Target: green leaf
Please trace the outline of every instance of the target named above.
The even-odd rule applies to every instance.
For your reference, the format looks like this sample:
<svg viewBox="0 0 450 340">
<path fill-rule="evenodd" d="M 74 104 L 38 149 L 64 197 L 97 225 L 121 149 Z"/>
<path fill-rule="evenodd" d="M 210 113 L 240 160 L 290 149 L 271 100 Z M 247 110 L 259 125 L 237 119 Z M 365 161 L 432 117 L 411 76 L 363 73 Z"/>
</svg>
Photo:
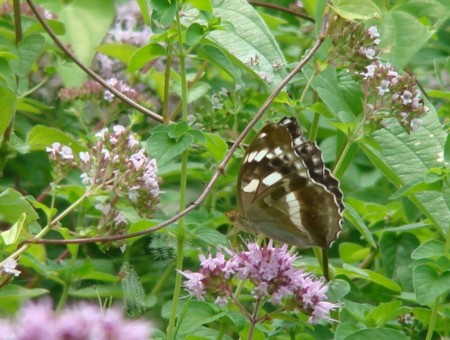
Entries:
<svg viewBox="0 0 450 340">
<path fill-rule="evenodd" d="M 382 36 L 380 47 L 387 52 L 383 53 L 383 58 L 396 65 L 399 69 L 403 69 L 404 67 L 415 53 L 430 39 L 434 32 L 425 27 L 417 18 L 405 12 L 399 11 L 385 13 L 384 17 L 378 28 L 381 38 Z"/>
<path fill-rule="evenodd" d="M 423 19 L 425 17 L 429 17 L 436 18 L 439 20 L 431 20 L 430 24 L 432 23 L 434 28 L 438 28 L 442 24 L 446 22 L 450 16 L 450 8 L 449 4 L 447 0 L 411 0 L 407 1 L 403 1 L 397 9 L 406 12 L 414 16 L 419 20 Z M 429 21 L 429 18 L 426 19 Z"/>
<path fill-rule="evenodd" d="M 402 183 L 395 173 L 389 166 L 379 150 L 370 145 L 365 143 L 361 143 L 360 145 L 364 151 L 365 155 L 369 158 L 372 164 L 390 181 L 397 186 L 403 185 Z"/>
<path fill-rule="evenodd" d="M 144 23 L 148 26 L 152 25 L 151 24 L 150 12 L 147 1 L 145 0 L 137 0 L 137 2 L 139 6 Z"/>
<path fill-rule="evenodd" d="M 228 146 L 226 142 L 217 134 L 209 133 L 205 132 L 204 134 L 206 141 L 202 143 L 211 154 L 216 161 L 218 161 L 222 160 L 226 153 L 228 149 Z"/>
<path fill-rule="evenodd" d="M 395 292 L 401 292 L 401 287 L 395 282 L 387 278 L 382 275 L 372 271 L 365 269 L 361 269 L 347 264 L 343 264 L 343 268 L 335 268 L 336 275 L 342 274 L 355 277 L 364 279 L 378 284 Z"/>
<path fill-rule="evenodd" d="M 379 327 L 384 325 L 390 321 L 395 320 L 399 316 L 408 312 L 408 308 L 402 306 L 402 301 L 391 301 L 393 302 L 381 303 L 374 309 L 366 314 L 367 325 L 371 327 Z"/>
<path fill-rule="evenodd" d="M 349 314 L 350 314 L 351 318 L 358 321 L 361 321 L 361 323 L 365 321 L 365 315 L 369 312 L 374 309 L 374 306 L 364 303 L 360 303 L 354 302 L 350 300 L 344 299 L 343 306 L 343 311 Z"/>
<path fill-rule="evenodd" d="M 16 76 L 14 72 L 7 61 L 2 58 L 0 58 L 0 95 L 2 94 L 4 86 L 15 95 L 16 89 L 17 89 Z M 1 106 L 0 107 L 0 122 L 3 117 L 1 113 L 3 109 L 3 105 Z M 1 99 L 3 103 L 3 100 L 0 96 L 0 101 Z M 8 103 L 8 101 L 5 102 Z"/>
<path fill-rule="evenodd" d="M 172 159 L 180 155 L 185 150 L 191 146 L 193 142 L 193 138 L 190 134 L 185 134 L 177 141 L 173 138 L 169 137 L 167 132 L 156 132 L 151 135 L 147 141 L 146 146 L 147 151 L 149 155 L 157 160 L 159 168 L 160 167 L 166 164 Z"/>
<path fill-rule="evenodd" d="M 174 19 L 177 8 L 178 1 L 164 0 L 151 0 L 152 13 L 151 20 L 151 27 L 154 32 L 158 32 L 163 31 L 171 24 Z"/>
<path fill-rule="evenodd" d="M 420 303 L 426 305 L 432 305 L 439 296 L 448 292 L 450 285 L 450 270 L 445 272 L 440 275 L 435 271 L 435 269 L 428 265 L 417 265 L 413 270 L 413 283 L 417 300 Z"/>
<path fill-rule="evenodd" d="M 77 154 L 82 151 L 88 150 L 81 144 L 76 140 L 59 129 L 48 127 L 41 125 L 35 125 L 29 133 L 27 137 L 27 142 L 29 146 L 31 151 L 44 150 L 48 147 L 51 147 L 52 143 L 57 142 L 67 146 L 71 147 L 74 153 Z"/>
<path fill-rule="evenodd" d="M 356 324 L 352 322 L 342 322 L 337 325 L 334 339 L 338 340 L 342 340 L 346 338 L 346 336 L 350 335 L 359 330 L 362 328 L 366 328 L 364 326 Z"/>
<path fill-rule="evenodd" d="M 221 233 L 214 229 L 206 227 L 202 227 L 200 226 L 190 231 L 191 234 L 195 237 L 205 242 L 210 245 L 216 246 L 220 245 L 225 247 L 229 247 L 229 242 L 227 238 Z"/>
<path fill-rule="evenodd" d="M 428 169 L 442 166 L 442 161 L 443 147 L 447 136 L 435 114 L 430 111 L 423 119 L 423 126 L 417 131 L 409 133 L 397 123 L 393 121 L 390 123 L 388 128 L 381 129 L 374 132 L 374 138 L 378 143 L 380 147 L 380 153 L 383 157 L 383 161 L 388 165 L 391 170 L 388 179 L 392 181 L 397 185 L 400 183 L 409 183 L 419 180 L 423 180 L 425 174 Z M 410 196 L 411 201 L 432 221 L 444 236 L 448 230 L 450 218 L 450 208 L 447 203 L 446 198 L 446 192 L 427 191 L 425 192 L 418 192 Z"/>
<path fill-rule="evenodd" d="M 329 284 L 329 288 L 327 294 L 327 301 L 335 302 L 339 301 L 349 293 L 351 289 L 350 285 L 347 281 L 338 279 L 333 279 Z"/>
<path fill-rule="evenodd" d="M 368 256 L 370 252 L 370 248 L 364 247 L 355 243 L 343 242 L 339 244 L 339 256 L 341 260 L 347 263 L 352 263 L 356 262 L 361 261 Z"/>
<path fill-rule="evenodd" d="M 316 102 L 308 108 L 311 110 L 322 115 L 327 118 L 332 118 L 334 117 L 332 113 L 333 112 L 330 112 L 329 108 L 321 102 L 317 101 L 319 102 Z"/>
<path fill-rule="evenodd" d="M 50 27 L 55 34 L 58 35 L 64 35 L 66 32 L 65 27 L 63 23 L 57 20 L 51 19 L 47 19 L 46 22 Z M 24 33 L 25 37 L 33 34 L 42 33 L 46 32 L 42 25 L 38 22 L 36 20 L 36 22 L 28 27 Z"/>
<path fill-rule="evenodd" d="M 344 96 L 342 88 L 339 86 L 337 74 L 335 68 L 329 67 L 317 74 L 315 74 L 313 69 L 310 65 L 302 69 L 302 71 L 309 80 L 313 75 L 312 86 L 317 92 L 319 96 L 331 112 L 336 116 L 343 113 L 350 115 L 354 112 L 353 111 L 351 106 L 353 101 L 361 101 L 356 96 L 349 100 Z M 317 53 L 317 58 L 326 58 L 325 52 Z"/>
<path fill-rule="evenodd" d="M 332 7 L 340 16 L 346 19 L 351 21 L 358 20 L 367 20 L 373 18 L 380 18 L 382 13 L 379 7 L 373 2 L 369 0 L 359 1 L 361 0 L 335 0 Z"/>
<path fill-rule="evenodd" d="M 187 123 L 188 122 L 179 122 L 181 123 L 170 124 L 168 127 L 168 136 L 173 139 L 178 140 L 188 131 L 189 127 Z"/>
<path fill-rule="evenodd" d="M 442 184 L 438 181 L 437 181 L 430 183 L 425 183 L 422 178 L 422 180 L 417 180 L 406 184 L 400 189 L 392 195 L 389 199 L 394 200 L 401 198 L 401 197 L 410 195 L 418 192 L 431 191 L 441 191 L 442 189 Z"/>
<path fill-rule="evenodd" d="M 0 141 L 3 140 L 3 136 L 11 121 L 15 113 L 16 109 L 17 98 L 15 93 L 9 89 L 4 86 L 3 87 L 0 82 L 0 104 L 1 102 L 0 109 Z"/>
<path fill-rule="evenodd" d="M 209 13 L 212 13 L 213 9 L 212 5 L 210 0 L 188 0 L 185 2 L 192 4 L 192 6 L 193 6 L 199 10 L 203 10 Z"/>
<path fill-rule="evenodd" d="M 10 228 L 0 233 L 0 235 L 3 239 L 4 244 L 7 246 L 16 243 L 23 229 L 26 218 L 26 214 L 22 214 L 15 224 Z"/>
<path fill-rule="evenodd" d="M 207 83 L 203 82 L 198 82 L 191 87 L 188 94 L 188 102 L 189 104 L 199 99 L 204 97 L 208 93 L 211 88 L 211 85 Z"/>
<path fill-rule="evenodd" d="M 25 197 L 24 197 L 18 192 L 12 189 L 8 189 L 0 193 L 0 220 L 4 221 L 8 223 L 14 223 L 19 220 L 24 213 L 27 216 L 25 221 L 27 225 L 34 221 L 36 221 L 39 217 L 33 208 L 29 203 Z"/>
<path fill-rule="evenodd" d="M 232 56 L 228 56 L 225 52 L 218 48 L 214 46 L 210 45 L 200 45 L 197 56 L 202 59 L 210 62 L 219 67 L 224 71 L 238 83 L 242 83 L 241 70 L 233 64 L 232 60 Z"/>
<path fill-rule="evenodd" d="M 367 241 L 371 247 L 376 248 L 377 248 L 377 246 L 373 237 L 371 233 L 358 213 L 350 204 L 346 203 L 345 202 L 345 206 L 344 217 L 353 224 L 353 225 Z"/>
<path fill-rule="evenodd" d="M 445 252 L 445 243 L 441 241 L 437 240 L 430 240 L 426 241 L 422 244 L 411 254 L 411 258 L 415 260 L 430 258 L 436 258 L 442 256 L 448 256 Z"/>
<path fill-rule="evenodd" d="M 37 209 L 41 209 L 45 214 L 48 220 L 50 220 L 52 216 L 54 216 L 57 212 L 58 210 L 55 208 L 48 207 L 47 205 L 38 201 L 32 196 L 29 195 L 25 198 Z"/>
<path fill-rule="evenodd" d="M 392 227 L 383 229 L 383 233 L 392 232 L 399 232 L 410 231 L 418 229 L 422 229 L 426 228 L 428 229 L 431 227 L 433 227 L 433 224 L 429 223 L 418 222 L 420 223 L 414 223 L 400 226 L 396 227 Z"/>
<path fill-rule="evenodd" d="M 20 300 L 24 300 L 37 297 L 48 294 L 48 290 L 40 288 L 29 289 L 18 286 L 13 284 L 9 284 L 5 286 L 0 290 L 0 302 L 5 303 L 9 301 Z"/>
<path fill-rule="evenodd" d="M 446 140 L 444 148 L 444 160 L 445 162 L 450 163 L 450 134 L 448 134 Z"/>
<path fill-rule="evenodd" d="M 42 111 L 53 109 L 49 106 L 43 103 L 28 97 L 20 97 L 17 103 L 17 111 L 22 111 L 31 113 L 36 114 L 41 114 L 44 112 Z"/>
<path fill-rule="evenodd" d="M 223 29 L 210 32 L 207 37 L 213 41 L 239 60 L 243 66 L 250 63 L 251 59 L 258 55 L 259 61 L 250 67 L 255 73 L 264 72 L 270 81 L 269 87 L 273 88 L 276 87 L 287 73 L 284 68 L 275 71 L 272 65 L 277 64 L 285 65 L 286 63 L 284 56 L 277 42 L 265 23 L 254 8 L 245 1 L 237 0 L 213 0 L 213 4 L 215 16 L 221 19 Z"/>
<path fill-rule="evenodd" d="M 166 48 L 157 43 L 151 43 L 146 45 L 145 45 L 140 48 L 136 50 L 129 60 L 128 69 L 129 72 L 133 72 L 138 70 L 147 65 L 151 61 L 159 57 L 167 54 Z"/>
<path fill-rule="evenodd" d="M 357 332 L 352 333 L 345 337 L 345 340 L 393 340 L 391 339 L 400 340 L 409 340 L 404 333 L 390 328 L 367 328 L 369 329 L 364 329 L 356 331 Z"/>
<path fill-rule="evenodd" d="M 194 46 L 199 43 L 205 33 L 205 27 L 197 23 L 192 23 L 188 28 L 186 32 L 186 44 L 189 46 Z"/>
<path fill-rule="evenodd" d="M 44 47 L 45 39 L 40 35 L 37 34 L 35 35 L 26 36 L 19 44 L 18 49 L 19 60 L 11 60 L 10 63 L 11 66 L 15 72 L 19 77 L 25 77 L 30 71 L 32 66 L 36 61 L 39 56 L 42 52 Z"/>
<path fill-rule="evenodd" d="M 404 232 L 396 234 L 388 233 L 383 233 L 380 240 L 380 251 L 381 257 L 386 274 L 386 276 L 401 283 L 404 289 L 409 291 L 412 290 L 412 274 L 409 266 L 412 261 L 410 255 L 419 244 L 419 242 L 414 234 Z"/>
<path fill-rule="evenodd" d="M 102 42 L 111 25 L 115 15 L 115 7 L 113 1 L 93 1 L 91 0 L 63 1 L 44 0 L 40 2 L 45 8 L 58 15 L 58 20 L 64 24 L 66 31 L 65 35 L 60 37 L 64 44 L 69 45 L 81 62 L 86 65 L 90 65 L 96 53 L 96 49 Z M 82 85 L 87 79 L 87 74 L 72 62 L 70 62 L 58 67 L 58 72 L 63 82 L 65 87 L 77 87 Z"/>
<path fill-rule="evenodd" d="M 192 334 L 201 326 L 208 323 L 212 322 L 225 316 L 226 314 L 225 312 L 217 313 L 208 303 L 199 301 L 190 301 L 187 307 L 183 317 L 180 321 L 179 332 L 183 334 Z"/>
<path fill-rule="evenodd" d="M 132 57 L 138 49 L 136 46 L 127 44 L 113 43 L 109 43 L 107 44 L 103 44 L 97 47 L 97 51 L 110 57 L 117 59 L 126 64 L 130 64 L 129 63 Z"/>
</svg>

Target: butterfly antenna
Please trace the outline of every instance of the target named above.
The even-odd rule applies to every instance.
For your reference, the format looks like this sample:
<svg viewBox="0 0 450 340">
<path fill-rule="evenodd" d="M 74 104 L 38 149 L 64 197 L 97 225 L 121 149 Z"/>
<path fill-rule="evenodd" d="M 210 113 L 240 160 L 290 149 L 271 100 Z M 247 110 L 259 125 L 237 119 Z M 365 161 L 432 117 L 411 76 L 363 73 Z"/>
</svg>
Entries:
<svg viewBox="0 0 450 340">
<path fill-rule="evenodd" d="M 330 278 L 329 277 L 329 272 L 328 253 L 328 248 L 322 248 L 322 264 L 323 274 L 327 282 L 329 282 Z"/>
</svg>

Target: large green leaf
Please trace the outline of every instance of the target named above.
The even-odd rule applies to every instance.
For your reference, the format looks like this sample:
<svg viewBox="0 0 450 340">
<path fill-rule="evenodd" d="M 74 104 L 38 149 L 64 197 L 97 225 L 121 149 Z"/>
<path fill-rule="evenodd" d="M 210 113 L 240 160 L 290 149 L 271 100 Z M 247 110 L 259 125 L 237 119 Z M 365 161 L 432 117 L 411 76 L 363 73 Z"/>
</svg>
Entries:
<svg viewBox="0 0 450 340">
<path fill-rule="evenodd" d="M 449 291 L 450 283 L 450 270 L 447 271 L 441 274 L 437 273 L 435 269 L 428 265 L 418 265 L 413 270 L 413 282 L 415 290 L 416 297 L 419 303 L 427 305 L 433 304 L 437 298 Z"/>
<path fill-rule="evenodd" d="M 374 309 L 366 314 L 367 324 L 372 327 L 379 327 L 384 325 L 390 321 L 398 319 L 397 317 L 408 312 L 408 307 L 402 307 L 402 301 L 390 301 L 392 302 L 382 303 Z"/>
<path fill-rule="evenodd" d="M 356 210 L 350 204 L 346 203 L 345 206 L 344 217 L 354 225 L 354 226 L 366 240 L 369 244 L 372 247 L 377 248 L 377 246 L 370 231 L 367 227 L 363 220 Z"/>
<path fill-rule="evenodd" d="M 445 251 L 445 246 L 444 242 L 437 240 L 429 240 L 420 245 L 411 255 L 411 258 L 416 260 L 430 258 L 436 258 L 442 256 L 446 256 Z"/>
<path fill-rule="evenodd" d="M 18 50 L 19 60 L 11 60 L 10 64 L 13 69 L 19 77 L 25 77 L 28 73 L 42 51 L 43 51 L 45 40 L 41 35 L 35 34 L 37 35 L 31 35 L 26 37 L 20 42 L 18 46 Z"/>
<path fill-rule="evenodd" d="M 409 133 L 393 120 L 390 124 L 388 128 L 380 129 L 374 133 L 374 138 L 378 143 L 381 148 L 380 153 L 392 172 L 385 175 L 394 183 L 400 183 L 404 184 L 412 182 L 416 180 L 423 180 L 425 172 L 431 168 L 438 168 L 443 166 L 442 160 L 443 151 L 446 135 L 435 114 L 431 112 L 423 118 L 423 126 L 416 131 Z M 450 218 L 450 208 L 447 201 L 449 195 L 448 188 L 444 188 L 444 192 L 432 191 L 427 191 L 416 193 L 410 196 L 413 202 L 426 216 L 430 218 L 439 229 L 443 235 L 448 231 Z"/>
<path fill-rule="evenodd" d="M 28 289 L 17 285 L 10 284 L 3 287 L 0 291 L 0 302 L 4 303 L 19 299 L 19 300 L 23 300 L 41 296 L 48 293 L 48 290 L 41 288 Z"/>
<path fill-rule="evenodd" d="M 128 71 L 132 72 L 137 70 L 147 65 L 151 61 L 159 57 L 167 54 L 166 48 L 157 43 L 151 43 L 141 47 L 133 52 L 129 59 Z"/>
<path fill-rule="evenodd" d="M 356 19 L 367 20 L 371 18 L 379 18 L 381 15 L 381 11 L 377 5 L 373 2 L 369 0 L 362 1 L 358 0 L 334 0 L 333 3 L 333 9 L 342 17 L 348 20 L 352 21 Z"/>
<path fill-rule="evenodd" d="M 273 65 L 277 64 L 282 65 L 286 64 L 284 56 L 280 49 L 278 44 L 265 23 L 253 7 L 247 1 L 237 0 L 214 0 L 212 3 L 214 8 L 213 12 L 215 16 L 221 18 L 221 23 L 224 30 L 216 30 L 211 32 L 207 37 L 229 52 L 243 63 L 248 65 L 257 56 L 258 61 L 249 67 L 257 73 L 263 72 L 267 77 L 269 81 L 269 86 L 273 87 L 277 86 L 286 74 L 285 68 L 274 68 Z"/>
<path fill-rule="evenodd" d="M 147 141 L 146 148 L 149 155 L 157 160 L 159 166 L 163 166 L 167 164 L 172 159 L 180 155 L 185 150 L 192 145 L 193 141 L 193 137 L 189 134 L 185 134 L 180 138 L 178 140 L 169 136 L 167 132 L 154 132 Z"/>
<path fill-rule="evenodd" d="M 229 247 L 229 243 L 227 237 L 226 239 L 225 235 L 214 229 L 206 227 L 199 226 L 191 231 L 189 231 L 193 236 L 203 241 L 207 244 L 214 246 L 218 246 Z"/>
<path fill-rule="evenodd" d="M 44 0 L 40 2 L 47 9 L 57 14 L 59 20 L 65 25 L 66 31 L 66 35 L 59 37 L 64 43 L 70 45 L 75 54 L 80 61 L 86 65 L 90 65 L 92 60 L 95 55 L 97 46 L 102 42 L 113 20 L 115 12 L 114 5 L 114 1 L 105 1 L 77 0 L 68 2 L 64 1 Z M 76 87 L 81 85 L 87 79 L 87 75 L 77 66 L 73 62 L 58 68 L 58 72 L 66 87 Z"/>
<path fill-rule="evenodd" d="M 383 58 L 388 60 L 400 69 L 404 67 L 415 53 L 430 39 L 434 32 L 425 27 L 418 19 L 408 13 L 400 11 L 386 13 L 380 26 L 379 31 L 382 38 L 380 47 L 384 49 Z"/>
<path fill-rule="evenodd" d="M 53 142 L 58 142 L 64 145 L 71 147 L 74 153 L 78 153 L 87 149 L 75 139 L 64 132 L 58 129 L 44 126 L 40 125 L 36 125 L 29 133 L 27 137 L 27 142 L 29 146 L 30 150 L 45 150 L 46 148 L 51 146 Z"/>
<path fill-rule="evenodd" d="M 401 283 L 404 290 L 412 291 L 412 274 L 409 266 L 412 262 L 411 257 L 411 253 L 416 249 L 419 244 L 419 242 L 413 234 L 404 232 L 399 234 L 389 233 L 383 233 L 383 234 L 380 240 L 380 252 L 383 263 L 383 267 L 388 277 Z"/>
<path fill-rule="evenodd" d="M 421 18 L 426 17 L 431 17 L 439 20 L 432 20 L 433 28 L 437 29 L 441 25 L 446 22 L 450 15 L 450 3 L 446 0 L 408 0 L 398 4 L 399 5 L 398 10 L 400 10 L 408 13 L 420 20 Z"/>
<path fill-rule="evenodd" d="M 361 90 L 355 87 L 353 82 L 342 76 L 340 80 L 334 67 L 329 67 L 316 74 L 311 66 L 305 66 L 302 71 L 308 79 L 314 76 L 312 82 L 312 86 L 317 92 L 319 96 L 329 109 L 335 116 L 344 115 L 348 117 L 352 117 L 360 112 Z M 324 59 L 327 57 L 326 50 L 328 48 L 325 44 L 318 52 L 315 58 Z"/>
<path fill-rule="evenodd" d="M 211 133 L 204 133 L 205 139 L 205 141 L 206 142 L 202 143 L 211 154 L 214 158 L 217 162 L 218 161 L 222 160 L 226 153 L 228 149 L 227 143 L 218 135 Z"/>
<path fill-rule="evenodd" d="M 12 189 L 8 189 L 1 193 L 0 194 L 0 220 L 9 223 L 15 223 L 24 213 L 26 216 L 25 223 L 28 224 L 40 218 L 29 202 L 18 192 Z"/>
<path fill-rule="evenodd" d="M 187 306 L 186 312 L 180 320 L 179 332 L 183 334 L 192 334 L 202 325 L 212 322 L 225 316 L 226 314 L 225 312 L 217 313 L 208 303 L 199 301 L 190 301 Z"/>
<path fill-rule="evenodd" d="M 382 286 L 398 293 L 401 292 L 401 287 L 395 282 L 389 279 L 378 273 L 365 269 L 361 269 L 347 264 L 343 264 L 343 268 L 335 268 L 336 275 L 343 274 L 349 276 L 349 277 L 360 278 L 376 283 Z"/>
</svg>

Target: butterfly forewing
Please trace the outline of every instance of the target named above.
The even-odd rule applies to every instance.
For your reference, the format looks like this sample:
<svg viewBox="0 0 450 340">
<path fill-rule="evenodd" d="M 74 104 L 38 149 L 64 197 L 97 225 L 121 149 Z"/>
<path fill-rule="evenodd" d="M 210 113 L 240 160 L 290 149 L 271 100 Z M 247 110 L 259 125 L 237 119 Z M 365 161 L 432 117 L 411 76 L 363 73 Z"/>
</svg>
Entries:
<svg viewBox="0 0 450 340">
<path fill-rule="evenodd" d="M 268 124 L 261 130 L 247 150 L 242 163 L 238 184 L 238 203 L 240 212 L 238 224 L 247 231 L 263 233 L 270 238 L 302 247 L 314 246 L 327 247 L 335 240 L 341 228 L 341 215 L 343 210 L 342 193 L 339 188 L 339 183 L 324 166 L 321 154 L 316 144 L 304 138 L 297 122 L 294 118 L 285 118 L 277 124 Z"/>
</svg>

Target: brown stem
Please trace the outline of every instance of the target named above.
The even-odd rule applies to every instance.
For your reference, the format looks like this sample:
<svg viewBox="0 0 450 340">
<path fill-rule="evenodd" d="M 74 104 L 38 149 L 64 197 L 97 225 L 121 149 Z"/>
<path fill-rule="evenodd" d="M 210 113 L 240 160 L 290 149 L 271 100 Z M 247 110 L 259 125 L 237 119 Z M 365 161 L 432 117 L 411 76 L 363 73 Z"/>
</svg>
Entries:
<svg viewBox="0 0 450 340">
<path fill-rule="evenodd" d="M 253 337 L 253 333 L 256 325 L 258 321 L 257 316 L 259 309 L 259 307 L 261 303 L 261 299 L 259 298 L 258 298 L 255 304 L 254 309 L 250 322 L 250 327 L 248 335 L 248 339 L 251 340 Z"/>
</svg>

